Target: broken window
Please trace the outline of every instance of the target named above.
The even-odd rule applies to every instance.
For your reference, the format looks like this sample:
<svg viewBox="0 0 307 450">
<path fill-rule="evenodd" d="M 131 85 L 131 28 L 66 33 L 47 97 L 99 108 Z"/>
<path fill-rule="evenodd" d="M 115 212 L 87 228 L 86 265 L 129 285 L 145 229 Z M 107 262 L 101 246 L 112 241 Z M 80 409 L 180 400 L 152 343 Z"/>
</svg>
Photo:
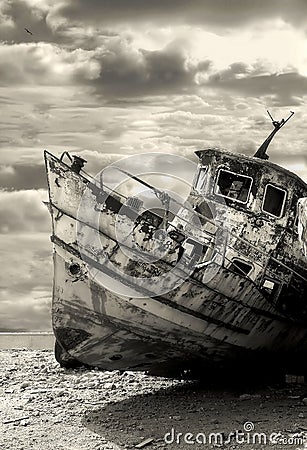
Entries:
<svg viewBox="0 0 307 450">
<path fill-rule="evenodd" d="M 286 191 L 271 184 L 267 184 L 265 189 L 264 200 L 263 198 L 262 209 L 263 211 L 269 214 L 279 218 L 282 216 L 285 202 L 286 198 Z"/>
<path fill-rule="evenodd" d="M 242 175 L 226 170 L 220 170 L 218 176 L 216 183 L 215 189 L 215 193 L 224 197 L 229 198 L 238 202 L 247 203 L 252 184 L 253 179 L 248 176 Z"/>
<path fill-rule="evenodd" d="M 206 175 L 208 168 L 207 166 L 201 166 L 198 172 L 195 182 L 195 189 L 199 191 L 200 192 L 202 191 L 205 185 L 206 177 Z"/>
<path fill-rule="evenodd" d="M 229 269 L 236 273 L 245 275 L 247 276 L 253 268 L 252 265 L 247 262 L 243 261 L 239 259 L 233 259 L 231 264 L 229 267 Z"/>
</svg>

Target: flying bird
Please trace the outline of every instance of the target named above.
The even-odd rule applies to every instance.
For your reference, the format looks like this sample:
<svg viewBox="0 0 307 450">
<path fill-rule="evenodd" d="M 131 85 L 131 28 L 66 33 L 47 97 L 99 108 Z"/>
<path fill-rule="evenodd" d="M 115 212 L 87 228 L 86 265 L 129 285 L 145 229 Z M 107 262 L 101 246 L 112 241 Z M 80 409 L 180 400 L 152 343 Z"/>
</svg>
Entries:
<svg viewBox="0 0 307 450">
<path fill-rule="evenodd" d="M 32 35 L 34 34 L 29 30 L 26 28 L 23 29 L 29 34 Z"/>
</svg>

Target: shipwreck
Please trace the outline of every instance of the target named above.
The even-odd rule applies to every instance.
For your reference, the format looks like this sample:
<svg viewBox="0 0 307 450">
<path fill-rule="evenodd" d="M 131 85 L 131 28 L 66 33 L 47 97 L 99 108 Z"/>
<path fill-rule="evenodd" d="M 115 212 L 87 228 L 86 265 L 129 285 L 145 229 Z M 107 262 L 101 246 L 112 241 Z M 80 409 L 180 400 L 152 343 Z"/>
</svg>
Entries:
<svg viewBox="0 0 307 450">
<path fill-rule="evenodd" d="M 267 160 L 267 149 L 274 136 L 290 120 L 272 121 L 274 129 L 252 157 L 215 148 L 196 151 L 199 162 L 187 201 L 181 203 L 166 192 L 145 180 L 119 168 L 121 172 L 154 193 L 160 203 L 160 208 L 147 209 L 141 196 L 127 196 L 108 186 L 102 176 L 93 178 L 84 171 L 86 161 L 77 155 L 73 157 L 66 152 L 59 158 L 45 151 L 45 159 L 49 192 L 49 208 L 52 219 L 52 239 L 54 250 L 54 277 L 52 319 L 56 341 L 55 354 L 60 365 L 68 367 L 83 364 L 105 370 L 141 370 L 153 375 L 202 377 L 210 371 L 222 372 L 249 367 L 256 372 L 275 370 L 305 373 L 307 364 L 307 237 L 306 210 L 307 184 L 295 174 Z M 176 212 L 171 214 L 171 204 L 176 204 Z"/>
</svg>

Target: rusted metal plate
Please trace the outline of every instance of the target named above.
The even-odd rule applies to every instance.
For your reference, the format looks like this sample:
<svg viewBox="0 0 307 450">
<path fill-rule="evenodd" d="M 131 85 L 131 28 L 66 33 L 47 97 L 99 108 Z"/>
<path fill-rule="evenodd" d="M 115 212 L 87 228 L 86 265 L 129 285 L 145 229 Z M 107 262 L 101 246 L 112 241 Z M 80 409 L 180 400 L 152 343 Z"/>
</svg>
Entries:
<svg viewBox="0 0 307 450">
<path fill-rule="evenodd" d="M 304 304 L 306 293 L 307 262 L 301 250 L 298 234 L 294 232 L 294 198 L 307 192 L 307 187 L 294 176 L 274 165 L 246 157 L 238 158 L 231 154 L 217 150 L 210 150 L 199 154 L 201 162 L 209 166 L 205 197 L 192 189 L 189 199 L 194 209 L 200 217 L 196 225 L 193 221 L 196 212 L 182 208 L 174 219 L 167 224 L 142 212 L 141 202 L 126 204 L 124 198 L 114 193 L 108 193 L 81 174 L 76 173 L 52 155 L 47 154 L 46 159 L 53 229 L 55 275 L 52 312 L 55 335 L 63 347 L 71 356 L 84 363 L 106 369 L 166 370 L 177 368 L 222 366 L 247 354 L 266 354 L 302 357 L 307 349 L 307 310 Z M 216 191 L 216 175 L 221 167 L 232 174 L 237 172 L 253 180 L 246 203 L 235 204 L 235 200 L 222 201 Z M 268 184 L 284 185 L 287 179 L 288 192 L 284 196 L 282 217 L 271 217 L 263 209 L 264 186 Z M 142 213 L 136 214 L 132 208 L 136 204 Z M 296 301 L 289 304 L 296 292 Z"/>
</svg>

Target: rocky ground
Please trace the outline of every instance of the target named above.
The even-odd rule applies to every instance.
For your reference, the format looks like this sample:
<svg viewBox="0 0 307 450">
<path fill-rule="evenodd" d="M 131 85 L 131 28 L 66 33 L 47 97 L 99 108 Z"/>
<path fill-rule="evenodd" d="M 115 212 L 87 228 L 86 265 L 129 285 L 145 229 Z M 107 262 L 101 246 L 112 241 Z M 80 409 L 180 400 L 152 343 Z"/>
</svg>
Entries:
<svg viewBox="0 0 307 450">
<path fill-rule="evenodd" d="M 50 351 L 2 350 L 0 354 L 0 450 L 61 450 L 95 450 L 145 448 L 149 450 L 222 448 L 227 449 L 302 449 L 307 447 L 302 440 L 307 440 L 307 400 L 304 395 L 307 391 L 307 386 L 296 384 L 281 384 L 268 387 L 244 385 L 218 386 L 148 377 L 144 374 L 133 372 L 103 372 L 88 369 L 66 370 L 59 367 Z"/>
</svg>

